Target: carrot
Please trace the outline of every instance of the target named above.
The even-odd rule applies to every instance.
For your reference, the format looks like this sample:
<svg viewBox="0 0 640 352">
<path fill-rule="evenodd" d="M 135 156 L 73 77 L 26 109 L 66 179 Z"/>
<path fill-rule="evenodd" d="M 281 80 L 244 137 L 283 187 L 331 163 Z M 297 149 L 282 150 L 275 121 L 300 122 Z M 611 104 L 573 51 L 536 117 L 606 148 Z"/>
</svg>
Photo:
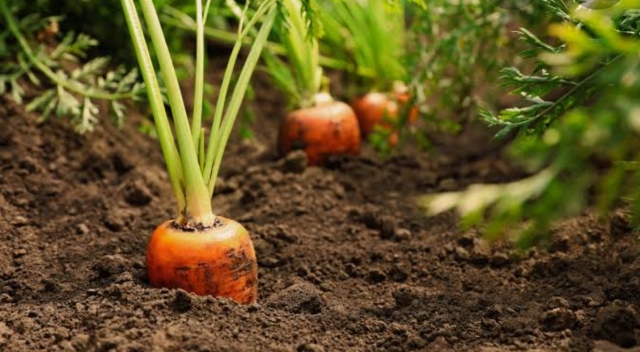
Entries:
<svg viewBox="0 0 640 352">
<path fill-rule="evenodd" d="M 352 100 L 351 104 L 357 116 L 360 127 L 361 135 L 365 137 L 375 130 L 376 126 L 393 133 L 389 135 L 389 141 L 391 145 L 397 145 L 398 133 L 395 131 L 398 117 L 402 107 L 409 102 L 410 96 L 406 93 L 400 93 L 388 94 L 376 92 L 371 92 Z M 412 107 L 409 112 L 407 119 L 409 123 L 414 123 L 418 116 L 418 111 L 416 107 Z"/>
<path fill-rule="evenodd" d="M 361 140 L 357 120 L 354 112 L 348 104 L 334 100 L 328 91 L 329 84 L 321 66 L 318 40 L 309 31 L 303 12 L 301 0 L 283 0 L 282 2 L 287 12 L 287 29 L 280 32 L 279 40 L 286 51 L 288 62 L 284 63 L 276 54 L 267 51 L 263 55 L 271 76 L 278 87 L 286 93 L 290 101 L 291 110 L 281 120 L 277 141 L 278 150 L 281 156 L 293 150 L 304 150 L 308 160 L 308 165 L 322 165 L 330 155 L 359 155 Z"/>
<path fill-rule="evenodd" d="M 257 265 L 255 253 L 249 233 L 243 226 L 233 220 L 218 216 L 219 225 L 202 231 L 186 231 L 173 221 L 167 221 L 158 227 L 151 236 L 147 249 L 148 276 L 151 284 L 158 287 L 181 288 L 197 294 L 231 298 L 239 303 L 251 303 L 257 300 Z"/>
<path fill-rule="evenodd" d="M 388 2 L 377 0 L 359 0 L 357 1 L 327 1 L 322 3 L 327 15 L 321 17 L 324 21 L 325 34 L 324 38 L 326 51 L 343 58 L 353 60 L 354 68 L 347 73 L 351 76 L 347 81 L 354 85 L 355 91 L 369 93 L 355 97 L 350 102 L 359 120 L 362 138 L 366 137 L 378 127 L 388 132 L 389 144 L 396 145 L 398 137 L 397 128 L 399 115 L 403 114 L 410 97 L 407 93 L 407 88 L 402 82 L 406 80 L 408 75 L 404 59 L 406 55 L 405 42 L 407 25 L 405 21 L 405 4 L 399 1 L 391 11 Z M 412 107 L 407 117 L 408 122 L 416 121 L 418 110 Z M 346 91 L 354 91 L 348 87 Z"/>
<path fill-rule="evenodd" d="M 250 20 L 240 22 L 237 39 L 225 71 L 207 143 L 202 125 L 205 50 L 204 43 L 204 23 L 210 4 L 208 0 L 203 11 L 202 0 L 196 0 L 197 23 L 194 107 L 191 121 L 189 121 L 170 53 L 152 0 L 140 0 L 140 5 L 165 84 L 174 122 L 177 144 L 168 119 L 155 70 L 148 49 L 140 18 L 133 0 L 121 0 L 139 64 L 145 83 L 166 165 L 178 207 L 175 219 L 163 222 L 151 235 L 147 247 L 147 268 L 150 285 L 157 287 L 179 288 L 201 295 L 230 298 L 244 304 L 257 301 L 258 272 L 255 252 L 248 232 L 238 222 L 212 213 L 211 201 L 222 157 L 250 79 L 278 13 L 276 0 L 263 0 Z M 249 31 L 259 21 L 261 25 L 237 79 L 232 77 L 240 49 Z M 227 93 L 232 81 L 236 82 L 230 98 Z"/>
<path fill-rule="evenodd" d="M 307 156 L 309 165 L 322 165 L 328 156 L 334 155 L 359 154 L 361 141 L 358 122 L 353 110 L 348 104 L 332 100 L 326 93 L 322 93 L 326 97 L 318 99 L 324 101 L 317 103 L 312 107 L 300 109 L 290 112 L 281 122 L 278 141 L 279 154 L 284 155 L 293 150 L 298 149 L 304 150 Z"/>
</svg>

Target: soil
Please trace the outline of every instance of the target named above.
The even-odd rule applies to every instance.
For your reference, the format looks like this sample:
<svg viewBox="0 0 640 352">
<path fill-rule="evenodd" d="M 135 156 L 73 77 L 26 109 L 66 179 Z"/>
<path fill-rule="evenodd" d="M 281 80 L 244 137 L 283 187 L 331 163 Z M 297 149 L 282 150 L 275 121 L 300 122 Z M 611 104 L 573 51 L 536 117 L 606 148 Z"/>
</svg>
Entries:
<svg viewBox="0 0 640 352">
<path fill-rule="evenodd" d="M 227 154 L 214 203 L 217 213 L 239 220 L 251 233 L 259 260 L 259 303 L 245 307 L 227 300 L 195 296 L 184 291 L 150 288 L 145 273 L 145 245 L 152 230 L 176 212 L 157 141 L 135 130 L 141 116 L 131 115 L 121 131 L 105 122 L 92 134 L 80 136 L 62 121 L 51 120 L 39 125 L 37 116 L 28 113 L 5 97 L 0 105 L 0 350 L 8 351 L 452 351 L 640 351 L 640 265 L 637 240 L 621 211 L 602 221 L 589 212 L 557 225 L 548 246 L 521 252 L 504 243 L 488 243 L 475 231 L 460 231 L 453 213 L 427 218 L 411 199 L 429 192 L 458 189 L 475 182 L 500 182 L 519 176 L 521 172 L 500 158 L 492 145 L 473 131 L 430 154 L 410 149 L 385 161 L 366 149 L 361 157 L 333 158 L 324 168 L 305 167 L 303 155 L 294 153 L 281 160 L 273 154 L 276 124 L 285 111 L 281 98 L 267 93 L 272 89 L 264 83 L 258 87 L 256 140 L 234 140 Z"/>
</svg>

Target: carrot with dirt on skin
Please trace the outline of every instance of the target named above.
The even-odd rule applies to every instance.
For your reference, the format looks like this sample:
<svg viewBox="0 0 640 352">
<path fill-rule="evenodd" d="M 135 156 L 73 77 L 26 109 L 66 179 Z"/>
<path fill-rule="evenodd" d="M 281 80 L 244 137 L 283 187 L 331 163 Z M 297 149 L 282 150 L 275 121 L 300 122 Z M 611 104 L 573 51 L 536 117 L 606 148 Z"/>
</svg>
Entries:
<svg viewBox="0 0 640 352">
<path fill-rule="evenodd" d="M 289 66 L 267 50 L 263 55 L 268 71 L 275 82 L 288 96 L 293 109 L 281 121 L 278 136 L 278 150 L 281 156 L 295 150 L 303 150 L 307 156 L 309 165 L 321 165 L 332 155 L 357 155 L 360 151 L 361 139 L 357 118 L 353 110 L 348 104 L 335 100 L 329 93 L 328 82 L 319 63 L 319 48 L 317 40 L 308 32 L 308 28 L 302 15 L 302 7 L 299 0 L 283 0 L 287 13 L 288 25 L 285 30 L 280 32 L 280 40 L 288 55 Z"/>
<path fill-rule="evenodd" d="M 249 303 L 257 301 L 257 264 L 254 249 L 249 234 L 243 226 L 233 220 L 213 214 L 211 201 L 223 154 L 250 79 L 275 20 L 277 11 L 277 0 L 262 0 L 251 19 L 240 21 L 237 40 L 229 59 L 221 87 L 207 143 L 202 124 L 205 50 L 203 28 L 211 0 L 203 6 L 202 0 L 196 0 L 197 9 L 196 60 L 194 104 L 191 121 L 189 121 L 170 53 L 152 0 L 139 0 L 140 6 L 157 58 L 166 87 L 176 133 L 175 139 L 164 106 L 160 88 L 134 0 L 121 0 L 134 47 L 145 83 L 166 165 L 178 207 L 176 219 L 163 222 L 151 235 L 147 248 L 147 267 L 150 284 L 157 287 L 180 288 L 196 294 L 230 298 L 240 303 Z M 234 69 L 243 40 L 259 20 L 261 26 L 229 97 L 229 91 Z M 245 11 L 251 2 L 247 1 Z"/>
</svg>

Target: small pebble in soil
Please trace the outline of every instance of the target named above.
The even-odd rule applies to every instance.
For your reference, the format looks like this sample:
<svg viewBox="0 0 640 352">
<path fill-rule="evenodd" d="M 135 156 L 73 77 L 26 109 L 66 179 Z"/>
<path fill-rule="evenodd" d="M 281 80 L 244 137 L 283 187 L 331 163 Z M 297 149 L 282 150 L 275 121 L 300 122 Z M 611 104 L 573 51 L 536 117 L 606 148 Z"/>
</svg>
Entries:
<svg viewBox="0 0 640 352">
<path fill-rule="evenodd" d="M 261 307 L 259 304 L 255 303 L 250 303 L 247 307 L 247 311 L 251 313 L 254 313 L 260 311 Z"/>
<path fill-rule="evenodd" d="M 121 231 L 124 227 L 125 226 L 123 221 L 121 217 L 116 214 L 108 214 L 104 220 L 103 222 L 106 228 L 110 230 L 110 231 L 117 232 Z"/>
<path fill-rule="evenodd" d="M 566 308 L 554 308 L 543 313 L 541 317 L 541 324 L 543 325 L 543 329 L 549 331 L 561 331 L 567 329 L 571 329 L 575 325 L 576 321 L 576 316 L 574 312 Z"/>
<path fill-rule="evenodd" d="M 397 282 L 403 282 L 407 280 L 409 276 L 409 271 L 405 266 L 399 265 L 395 265 L 389 272 L 389 277 L 393 280 Z"/>
<path fill-rule="evenodd" d="M 7 303 L 11 303 L 13 300 L 12 296 L 6 293 L 2 293 L 1 295 L 0 293 L 0 304 Z"/>
<path fill-rule="evenodd" d="M 308 283 L 299 283 L 288 287 L 281 291 L 274 294 L 267 299 L 266 306 L 270 308 L 286 311 L 298 314 L 298 313 L 317 314 L 321 312 L 326 303 L 320 290 L 313 285 Z"/>
<path fill-rule="evenodd" d="M 492 255 L 492 256 L 490 260 L 490 264 L 494 267 L 498 268 L 506 265 L 509 264 L 510 260 L 509 255 L 503 252 L 497 252 Z"/>
<path fill-rule="evenodd" d="M 549 251 L 552 253 L 561 252 L 568 252 L 570 248 L 570 241 L 568 236 L 564 235 L 562 236 L 555 236 L 552 240 L 552 242 L 549 247 Z"/>
<path fill-rule="evenodd" d="M 363 212 L 362 219 L 366 227 L 370 229 L 377 230 L 381 230 L 381 238 L 386 239 L 391 238 L 394 234 L 395 229 L 395 225 L 394 221 L 392 217 L 388 216 L 381 215 L 372 209 L 368 209 Z"/>
<path fill-rule="evenodd" d="M 275 230 L 275 237 L 287 243 L 293 243 L 297 242 L 298 238 L 298 237 L 293 231 L 291 228 L 285 225 L 278 225 Z"/>
<path fill-rule="evenodd" d="M 358 275 L 358 267 L 353 263 L 347 263 L 344 268 L 345 272 L 351 277 L 357 277 Z"/>
<path fill-rule="evenodd" d="M 618 211 L 610 216 L 609 221 L 609 230 L 611 237 L 618 238 L 632 231 L 632 227 L 631 227 L 629 219 L 629 215 L 619 211 Z"/>
<path fill-rule="evenodd" d="M 186 312 L 190 310 L 193 305 L 192 298 L 188 293 L 181 289 L 176 289 L 174 299 L 172 300 L 171 305 L 172 309 L 178 312 Z"/>
<path fill-rule="evenodd" d="M 555 296 L 550 299 L 548 303 L 548 307 L 552 309 L 555 308 L 569 308 L 570 304 L 568 300 L 562 297 L 556 296 Z"/>
<path fill-rule="evenodd" d="M 124 194 L 125 201 L 129 204 L 133 206 L 144 206 L 150 203 L 153 197 L 152 193 L 149 189 L 145 183 L 140 180 L 136 180 L 125 185 Z"/>
<path fill-rule="evenodd" d="M 271 256 L 267 257 L 259 257 L 258 259 L 258 265 L 266 268 L 274 268 L 279 266 L 283 264 L 283 261 L 275 257 Z"/>
<path fill-rule="evenodd" d="M 27 250 L 22 248 L 18 248 L 13 251 L 13 257 L 15 258 L 13 259 L 22 257 L 27 254 Z"/>
<path fill-rule="evenodd" d="M 41 282 L 43 285 L 43 290 L 46 292 L 55 292 L 59 290 L 59 286 L 57 282 L 51 279 L 47 278 L 46 278 L 41 281 Z"/>
<path fill-rule="evenodd" d="M 472 249 L 470 251 L 470 260 L 473 264 L 480 265 L 486 265 L 489 261 L 491 254 L 491 248 L 489 244 L 486 240 L 482 239 L 475 239 L 473 245 Z"/>
<path fill-rule="evenodd" d="M 3 129 L 0 129 L 0 146 L 8 146 L 12 144 L 13 142 L 13 132 L 9 129 L 5 128 L 1 128 Z"/>
<path fill-rule="evenodd" d="M 598 338 L 610 341 L 622 347 L 628 348 L 636 345 L 635 330 L 640 326 L 637 312 L 631 307 L 618 301 L 614 301 L 613 303 L 598 310 L 593 325 L 593 333 Z"/>
<path fill-rule="evenodd" d="M 19 161 L 19 166 L 21 170 L 24 170 L 31 174 L 36 172 L 38 168 L 37 163 L 34 159 L 28 156 L 25 157 Z"/>
<path fill-rule="evenodd" d="M 114 255 L 107 255 L 100 258 L 93 264 L 92 269 L 98 276 L 98 278 L 106 278 L 123 273 L 131 266 L 130 260 L 121 256 L 121 255 L 116 254 Z"/>
<path fill-rule="evenodd" d="M 455 256 L 456 260 L 461 261 L 467 261 L 470 259 L 470 255 L 468 250 L 460 246 L 456 246 L 454 252 L 455 250 Z"/>
<path fill-rule="evenodd" d="M 498 304 L 495 304 L 487 309 L 485 313 L 485 316 L 489 318 L 497 318 L 501 317 L 504 313 L 504 310 L 502 306 Z"/>
<path fill-rule="evenodd" d="M 421 338 L 416 336 L 413 336 L 408 339 L 407 344 L 411 349 L 420 349 L 424 347 L 427 343 L 424 339 Z"/>
<path fill-rule="evenodd" d="M 386 280 L 386 276 L 381 270 L 377 269 L 373 269 L 368 272 L 367 277 L 367 281 L 374 284 L 380 283 Z"/>
<path fill-rule="evenodd" d="M 303 150 L 296 150 L 287 154 L 283 160 L 282 169 L 284 172 L 295 173 L 302 173 L 307 168 L 308 164 L 308 160 L 306 155 Z"/>
<path fill-rule="evenodd" d="M 121 175 L 127 173 L 135 167 L 135 163 L 131 157 L 119 151 L 111 155 L 111 161 L 115 171 Z"/>
<path fill-rule="evenodd" d="M 90 336 L 87 334 L 82 333 L 78 333 L 71 339 L 71 343 L 75 348 L 75 349 L 79 351 L 84 350 L 88 350 L 89 346 Z"/>
<path fill-rule="evenodd" d="M 378 228 L 380 232 L 380 238 L 383 239 L 391 239 L 395 236 L 396 228 L 393 219 L 389 217 L 384 216 L 386 217 L 381 217 L 377 220 Z"/>
<path fill-rule="evenodd" d="M 425 350 L 428 351 L 449 351 L 450 349 L 450 344 L 449 344 L 444 336 L 439 336 L 427 346 Z"/>
<path fill-rule="evenodd" d="M 27 218 L 23 216 L 15 216 L 12 220 L 12 222 L 11 222 L 13 226 L 20 227 L 27 225 L 28 225 L 29 222 Z"/>
<path fill-rule="evenodd" d="M 323 346 L 317 344 L 311 343 L 304 343 L 306 344 L 299 345 L 296 350 L 298 352 L 324 352 L 325 350 Z"/>
<path fill-rule="evenodd" d="M 239 188 L 239 183 L 235 180 L 229 180 L 220 176 L 216 181 L 215 189 L 218 194 L 226 194 L 234 192 Z"/>
<path fill-rule="evenodd" d="M 458 239 L 457 243 L 461 246 L 466 248 L 470 248 L 473 246 L 475 238 L 475 234 L 470 232 L 467 232 L 463 234 Z"/>
<path fill-rule="evenodd" d="M 125 271 L 116 277 L 114 281 L 117 283 L 120 283 L 133 282 L 134 280 L 132 273 L 128 271 Z"/>
<path fill-rule="evenodd" d="M 416 299 L 415 294 L 410 286 L 406 285 L 402 285 L 394 290 L 392 294 L 395 301 L 395 306 L 398 308 L 402 308 L 410 306 L 414 301 Z"/>
<path fill-rule="evenodd" d="M 79 234 L 87 234 L 91 231 L 90 230 L 88 226 L 89 225 L 83 224 L 78 224 L 76 228 L 76 233 Z"/>
<path fill-rule="evenodd" d="M 407 241 L 411 239 L 412 235 L 411 231 L 405 228 L 396 228 L 395 231 L 394 235 L 397 241 Z"/>
</svg>

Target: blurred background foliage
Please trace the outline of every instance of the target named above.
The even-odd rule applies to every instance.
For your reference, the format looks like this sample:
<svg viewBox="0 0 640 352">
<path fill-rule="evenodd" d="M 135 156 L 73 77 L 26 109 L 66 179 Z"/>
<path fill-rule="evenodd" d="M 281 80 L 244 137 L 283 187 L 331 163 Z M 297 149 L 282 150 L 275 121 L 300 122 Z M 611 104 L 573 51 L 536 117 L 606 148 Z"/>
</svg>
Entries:
<svg viewBox="0 0 640 352">
<path fill-rule="evenodd" d="M 530 172 L 531 177 L 502 185 L 473 185 L 464 191 L 427 196 L 420 201 L 434 214 L 454 208 L 461 213 L 465 225 L 482 225 L 488 238 L 498 238 L 509 234 L 525 247 L 549 238 L 550 228 L 555 220 L 578 214 L 591 206 L 603 217 L 613 208 L 621 207 L 630 214 L 632 226 L 637 227 L 640 219 L 640 166 L 638 159 L 640 123 L 640 1 L 624 0 L 611 8 L 595 10 L 559 0 L 542 0 L 545 10 L 554 17 L 547 32 L 553 39 L 544 39 L 523 28 L 518 33 L 527 46 L 521 56 L 535 65 L 526 72 L 509 65 L 501 71 L 504 84 L 526 101 L 522 104 L 503 109 L 496 113 L 488 109 L 481 111 L 483 120 L 490 126 L 498 128 L 497 137 L 516 136 L 508 150 L 510 156 Z M 522 225 L 519 231 L 507 231 L 515 224 Z"/>
</svg>

